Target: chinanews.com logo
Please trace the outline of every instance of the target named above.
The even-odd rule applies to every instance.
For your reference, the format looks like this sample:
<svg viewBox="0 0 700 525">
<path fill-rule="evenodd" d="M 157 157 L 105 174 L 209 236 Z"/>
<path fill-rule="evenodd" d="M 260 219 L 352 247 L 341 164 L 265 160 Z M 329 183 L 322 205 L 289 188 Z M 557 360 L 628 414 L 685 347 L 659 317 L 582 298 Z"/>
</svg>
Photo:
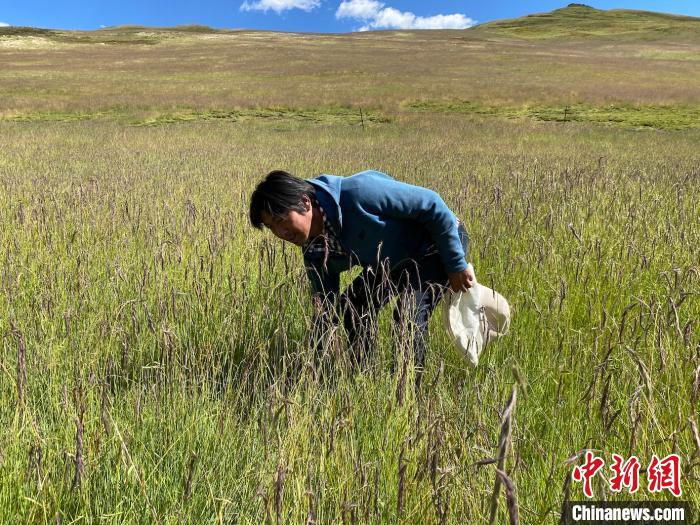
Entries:
<svg viewBox="0 0 700 525">
<path fill-rule="evenodd" d="M 589 501 L 567 501 L 562 510 L 563 523 L 571 524 L 598 523 L 655 523 L 684 524 L 691 523 L 690 508 L 687 502 L 675 500 L 682 496 L 680 457 L 676 454 L 671 454 L 663 458 L 653 455 L 641 477 L 642 463 L 638 457 L 632 456 L 626 459 L 618 454 L 612 454 L 612 462 L 609 467 L 611 475 L 605 477 L 605 460 L 597 456 L 591 451 L 586 451 L 584 463 L 573 468 L 571 475 L 572 482 L 582 485 L 583 493 Z M 639 494 L 640 490 L 651 495 L 661 495 L 666 494 L 672 496 L 672 501 L 590 501 L 594 496 L 592 482 L 597 475 L 605 478 L 612 494 Z"/>
</svg>

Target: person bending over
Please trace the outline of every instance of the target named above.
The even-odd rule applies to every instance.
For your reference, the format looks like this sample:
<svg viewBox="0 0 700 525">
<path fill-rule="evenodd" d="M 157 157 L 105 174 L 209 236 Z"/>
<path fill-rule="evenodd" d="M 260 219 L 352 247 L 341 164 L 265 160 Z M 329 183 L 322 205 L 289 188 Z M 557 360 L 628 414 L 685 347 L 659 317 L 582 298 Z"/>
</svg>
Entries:
<svg viewBox="0 0 700 525">
<path fill-rule="evenodd" d="M 400 297 L 393 312 L 395 322 L 407 321 L 411 327 L 415 365 L 419 376 L 424 364 L 428 323 L 431 314 L 448 286 L 455 292 L 468 290 L 475 280 L 467 264 L 469 238 L 464 226 L 436 192 L 425 188 L 400 182 L 378 171 L 368 170 L 346 177 L 323 175 L 305 181 L 284 171 L 272 171 L 257 186 L 250 198 L 250 222 L 257 229 L 268 228 L 274 235 L 301 248 L 317 312 L 314 333 L 319 334 L 318 326 L 342 321 L 350 342 L 352 363 L 360 366 L 369 354 L 376 334 L 378 310 L 396 296 Z M 340 273 L 360 264 L 362 272 L 340 293 Z"/>
</svg>

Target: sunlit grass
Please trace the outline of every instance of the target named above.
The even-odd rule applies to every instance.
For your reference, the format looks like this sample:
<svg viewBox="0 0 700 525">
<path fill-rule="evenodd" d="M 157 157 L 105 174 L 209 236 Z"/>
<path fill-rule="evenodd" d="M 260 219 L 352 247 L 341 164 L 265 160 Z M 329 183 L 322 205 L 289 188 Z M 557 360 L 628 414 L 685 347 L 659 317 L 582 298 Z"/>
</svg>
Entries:
<svg viewBox="0 0 700 525">
<path fill-rule="evenodd" d="M 698 419 L 700 348 L 695 324 L 699 311 L 697 132 L 643 134 L 574 123 L 482 120 L 478 117 L 422 114 L 377 126 L 320 125 L 310 121 L 280 132 L 275 123 L 198 121 L 169 126 L 133 127 L 110 121 L 0 123 L 0 246 L 0 322 L 3 327 L 0 385 L 0 522 L 47 522 L 101 519 L 117 523 L 174 522 L 306 523 L 310 516 L 318 523 L 356 522 L 457 523 L 486 521 L 495 474 L 494 465 L 475 466 L 476 461 L 497 456 L 500 414 L 514 384 L 519 390 L 506 469 L 517 488 L 522 523 L 556 523 L 571 467 L 564 461 L 583 448 L 595 448 L 604 456 L 637 454 L 645 467 L 652 454 L 678 453 L 682 457 L 684 498 L 698 505 L 697 452 L 690 421 Z M 348 374 L 343 341 L 329 336 L 325 369 L 319 369 L 306 343 L 312 313 L 298 251 L 250 228 L 246 219 L 248 194 L 265 171 L 282 167 L 307 178 L 324 172 L 345 175 L 370 167 L 437 190 L 468 226 L 477 276 L 510 299 L 514 316 L 510 335 L 488 348 L 478 369 L 471 370 L 448 343 L 437 313 L 432 321 L 426 376 L 418 396 L 412 389 L 412 366 L 402 387 L 401 372 L 407 341 L 404 332 L 392 333 L 389 310 L 382 314 L 380 344 L 366 374 Z M 83 470 L 76 476 L 76 456 L 82 456 Z M 507 520 L 502 500 L 497 523 Z M 21 347 L 26 365 L 18 368 Z M 601 482 L 595 490 L 610 496 Z"/>
<path fill-rule="evenodd" d="M 421 100 L 407 103 L 405 107 L 412 110 L 459 113 L 469 113 L 507 118 L 530 118 L 546 121 L 569 122 L 588 122 L 630 128 L 644 128 L 674 130 L 680 130 L 692 128 L 700 128 L 700 106 L 684 106 L 680 105 L 666 106 L 619 104 L 610 104 L 597 106 L 579 103 L 558 105 L 538 103 L 531 103 L 520 106 L 496 105 L 488 105 L 483 103 L 457 100 Z"/>
</svg>

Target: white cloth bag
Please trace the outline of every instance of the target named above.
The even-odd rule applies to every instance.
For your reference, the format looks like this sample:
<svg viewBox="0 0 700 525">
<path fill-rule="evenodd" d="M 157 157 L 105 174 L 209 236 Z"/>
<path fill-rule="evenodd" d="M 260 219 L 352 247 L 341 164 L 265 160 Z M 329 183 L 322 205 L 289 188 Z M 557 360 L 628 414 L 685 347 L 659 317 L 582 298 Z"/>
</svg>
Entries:
<svg viewBox="0 0 700 525">
<path fill-rule="evenodd" d="M 490 340 L 503 336 L 507 333 L 510 322 L 510 309 L 507 301 L 497 292 L 478 283 L 475 277 L 473 286 L 465 292 L 454 293 L 448 289 L 443 300 L 443 321 L 448 335 L 465 359 L 473 366 L 477 366 L 479 358 L 483 350 Z M 473 271 L 473 267 L 470 263 L 467 267 Z"/>
</svg>

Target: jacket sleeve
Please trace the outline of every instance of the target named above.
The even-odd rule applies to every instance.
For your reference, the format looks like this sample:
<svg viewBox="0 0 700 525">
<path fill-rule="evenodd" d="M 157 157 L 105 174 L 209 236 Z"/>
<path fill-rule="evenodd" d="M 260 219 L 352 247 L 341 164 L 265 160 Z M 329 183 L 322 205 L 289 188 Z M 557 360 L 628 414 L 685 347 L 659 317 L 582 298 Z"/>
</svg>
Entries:
<svg viewBox="0 0 700 525">
<path fill-rule="evenodd" d="M 339 292 L 339 273 L 325 271 L 319 259 L 304 256 L 304 263 L 312 294 L 317 299 L 332 301 Z"/>
<path fill-rule="evenodd" d="M 428 230 L 437 248 L 446 271 L 450 273 L 463 271 L 467 267 L 466 254 L 459 237 L 456 221 L 456 217 L 437 193 L 429 189 L 400 182 L 386 176 L 377 175 L 373 180 L 370 188 L 360 193 L 364 206 L 381 216 L 418 221 Z"/>
<path fill-rule="evenodd" d="M 315 353 L 319 356 L 323 350 L 323 343 L 329 340 L 328 333 L 338 322 L 335 312 L 336 299 L 339 293 L 339 284 L 340 278 L 339 273 L 333 273 L 323 270 L 320 260 L 304 257 L 304 262 L 311 289 L 314 310 L 309 342 Z"/>
</svg>

